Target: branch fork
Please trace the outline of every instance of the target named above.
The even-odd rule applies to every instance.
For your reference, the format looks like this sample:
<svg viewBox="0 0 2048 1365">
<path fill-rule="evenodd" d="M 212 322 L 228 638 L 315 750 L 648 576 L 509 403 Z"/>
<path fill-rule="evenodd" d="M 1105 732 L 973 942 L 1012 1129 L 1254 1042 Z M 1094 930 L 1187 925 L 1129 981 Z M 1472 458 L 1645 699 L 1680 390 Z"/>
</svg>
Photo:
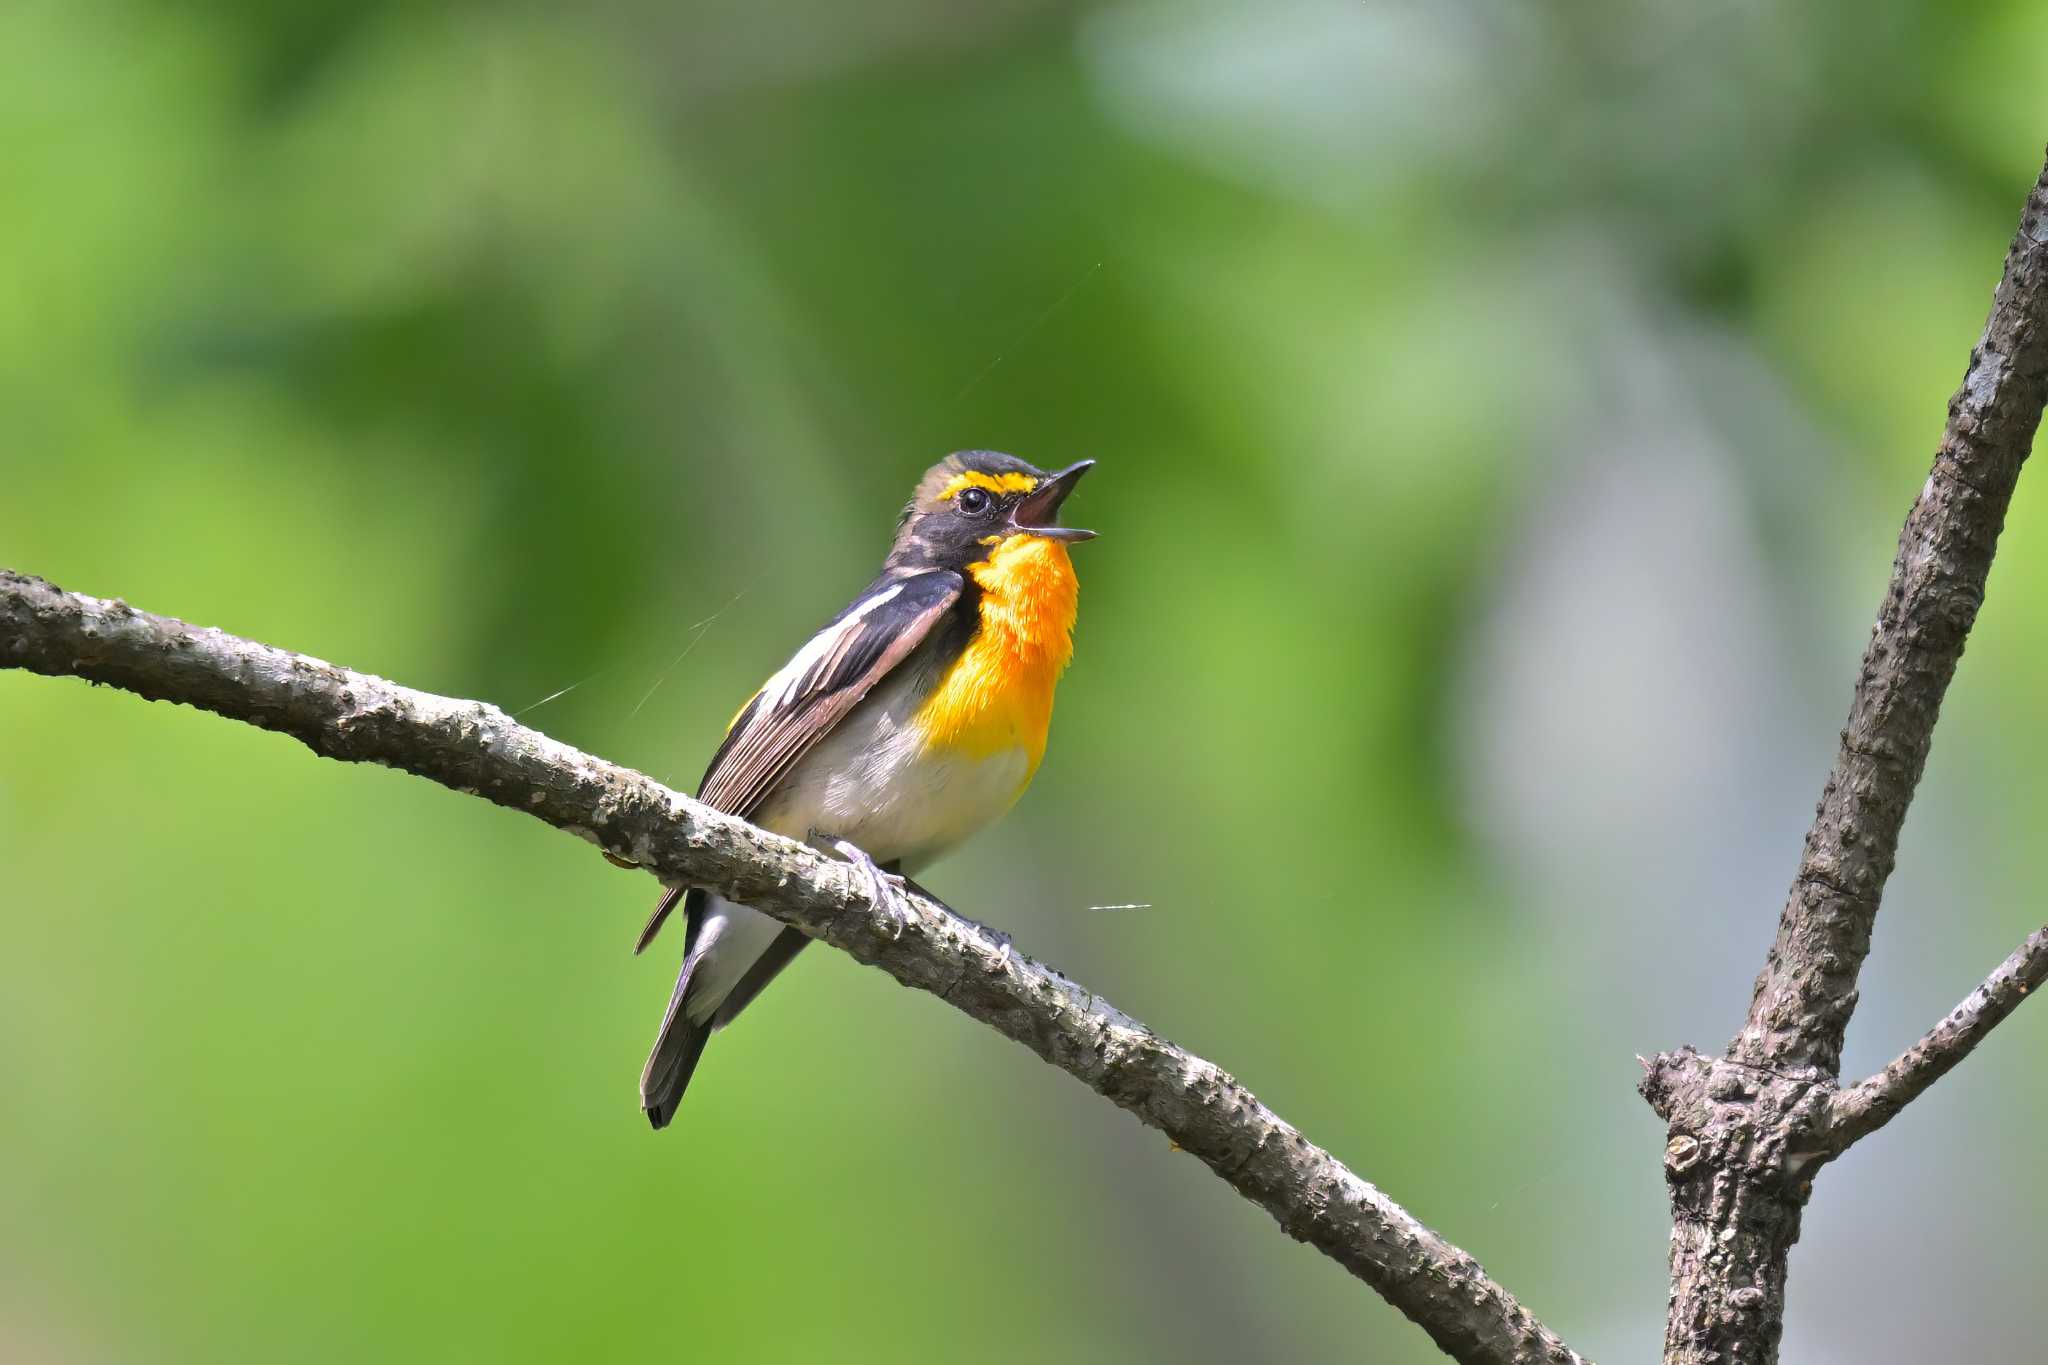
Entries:
<svg viewBox="0 0 2048 1365">
<path fill-rule="evenodd" d="M 1930 474 L 1902 529 L 1891 579 L 1863 659 L 1847 723 L 1745 1024 L 1718 1060 L 1685 1048 L 1652 1061 L 1640 1089 L 1667 1124 L 1666 1179 L 1674 1220 L 1666 1365 L 1771 1365 L 1781 1341 L 1787 1262 L 1816 1170 L 1879 1127 L 1954 1065 L 2048 973 L 2048 929 L 2034 936 L 1943 1024 L 1877 1076 L 1844 1090 L 1837 1085 L 1841 1051 L 1884 887 L 1895 862 L 1901 827 L 1928 754 L 1938 713 L 1979 609 L 2007 509 L 2048 397 L 2048 167 L 2029 196 L 1983 331 L 1955 397 Z"/>
</svg>

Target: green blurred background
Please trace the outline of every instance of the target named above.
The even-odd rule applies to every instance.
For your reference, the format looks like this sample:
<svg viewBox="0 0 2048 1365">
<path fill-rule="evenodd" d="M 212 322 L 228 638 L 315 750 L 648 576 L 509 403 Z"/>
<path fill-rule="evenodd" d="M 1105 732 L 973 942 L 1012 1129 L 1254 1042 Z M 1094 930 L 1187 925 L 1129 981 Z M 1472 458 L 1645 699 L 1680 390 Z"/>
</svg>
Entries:
<svg viewBox="0 0 2048 1365">
<path fill-rule="evenodd" d="M 1208 2 L 427 5 L 354 0 L 8 0 L 0 17 L 0 563 L 443 692 L 497 701 L 560 738 L 690 787 L 736 701 L 868 576 L 917 472 L 965 445 L 1102 465 L 1079 495 L 1083 615 L 1048 764 L 1015 816 L 927 878 L 942 894 L 1209 1058 L 1467 1249 L 1580 1348 L 1615 1362 L 1655 1353 L 1666 1285 L 1660 1127 L 1633 1093 L 1638 1052 L 1729 1037 L 1763 958 L 1892 554 L 2048 134 L 2048 4 Z M 1164 1142 L 997 1036 L 829 952 L 812 953 L 710 1053 L 675 1129 L 651 1135 L 633 1094 L 675 961 L 627 954 L 654 887 L 520 817 L 389 772 L 317 762 L 284 738 L 74 683 L 0 673 L 0 1357 L 10 1362 L 594 1360 L 1429 1361 L 1421 1333 Z M 2020 1359 L 2037 1351 L 2045 1019 L 2027 1011 L 1914 1111 L 1825 1175 L 1794 1262 L 1788 1360 Z M 1852 1072 L 1880 1065 L 2039 924 L 2048 490 L 2024 487 L 1909 830 L 1849 1047 Z"/>
</svg>

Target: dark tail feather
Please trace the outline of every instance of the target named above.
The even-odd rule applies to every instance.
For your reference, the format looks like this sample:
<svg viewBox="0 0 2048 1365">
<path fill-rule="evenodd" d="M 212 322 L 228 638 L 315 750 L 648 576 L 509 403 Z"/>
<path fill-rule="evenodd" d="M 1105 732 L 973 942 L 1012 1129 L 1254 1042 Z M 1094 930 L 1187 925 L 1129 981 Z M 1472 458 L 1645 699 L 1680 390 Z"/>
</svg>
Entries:
<svg viewBox="0 0 2048 1365">
<path fill-rule="evenodd" d="M 686 888 L 667 888 L 654 911 L 642 929 L 633 950 L 635 955 L 640 954 L 660 931 L 666 919 L 678 903 L 686 894 Z"/>
<path fill-rule="evenodd" d="M 671 1122 L 712 1031 L 709 1025 L 695 1025 L 680 1017 L 666 1027 L 648 1062 L 641 1081 L 642 1106 L 653 1128 L 659 1131 Z"/>
<path fill-rule="evenodd" d="M 644 1066 L 640 1084 L 642 1108 L 657 1131 L 671 1122 L 712 1031 L 712 1021 L 696 1024 L 688 1019 L 684 1004 L 699 957 L 697 950 L 707 899 L 700 891 L 690 894 L 685 901 L 686 933 L 683 961 L 655 1044 Z M 671 892 L 664 899 L 653 924 L 657 925 L 681 892 Z"/>
</svg>

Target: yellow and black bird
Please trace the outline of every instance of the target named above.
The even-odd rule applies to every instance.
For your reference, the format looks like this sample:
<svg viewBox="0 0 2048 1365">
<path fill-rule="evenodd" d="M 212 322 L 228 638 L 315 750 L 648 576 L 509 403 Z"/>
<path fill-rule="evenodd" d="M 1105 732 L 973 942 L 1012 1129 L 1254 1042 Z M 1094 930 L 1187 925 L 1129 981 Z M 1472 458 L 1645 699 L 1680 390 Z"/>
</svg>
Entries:
<svg viewBox="0 0 2048 1365">
<path fill-rule="evenodd" d="M 952 454 L 927 471 L 904 510 L 893 546 L 878 577 L 792 657 L 739 712 L 710 763 L 698 793 L 705 803 L 775 832 L 827 846 L 863 869 L 878 903 L 888 903 L 903 874 L 913 874 L 1004 814 L 1029 786 L 1045 751 L 1056 683 L 1070 659 L 1078 587 L 1066 546 L 1096 533 L 1058 525 L 1057 512 L 1092 460 L 1049 474 L 1006 453 L 971 451 Z M 730 1022 L 810 940 L 754 910 L 697 889 L 670 888 L 641 934 L 636 953 L 648 945 L 678 902 L 685 911 L 684 960 L 641 1081 L 642 1106 L 655 1129 L 669 1124 L 711 1034 Z"/>
</svg>

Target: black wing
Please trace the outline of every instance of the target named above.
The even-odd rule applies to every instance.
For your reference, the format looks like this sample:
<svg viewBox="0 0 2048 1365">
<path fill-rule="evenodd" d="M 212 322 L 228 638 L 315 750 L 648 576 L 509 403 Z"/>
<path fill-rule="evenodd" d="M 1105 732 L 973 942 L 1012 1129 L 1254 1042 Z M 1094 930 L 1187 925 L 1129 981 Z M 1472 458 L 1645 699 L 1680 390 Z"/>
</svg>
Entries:
<svg viewBox="0 0 2048 1365">
<path fill-rule="evenodd" d="M 957 573 L 943 569 L 907 578 L 879 580 L 815 635 L 750 701 L 734 722 L 706 770 L 698 798 L 714 808 L 743 818 L 751 816 L 790 769 L 897 665 L 929 637 L 932 627 L 963 592 L 964 582 Z M 684 892 L 670 888 L 641 933 L 636 954 L 649 943 Z"/>
</svg>

